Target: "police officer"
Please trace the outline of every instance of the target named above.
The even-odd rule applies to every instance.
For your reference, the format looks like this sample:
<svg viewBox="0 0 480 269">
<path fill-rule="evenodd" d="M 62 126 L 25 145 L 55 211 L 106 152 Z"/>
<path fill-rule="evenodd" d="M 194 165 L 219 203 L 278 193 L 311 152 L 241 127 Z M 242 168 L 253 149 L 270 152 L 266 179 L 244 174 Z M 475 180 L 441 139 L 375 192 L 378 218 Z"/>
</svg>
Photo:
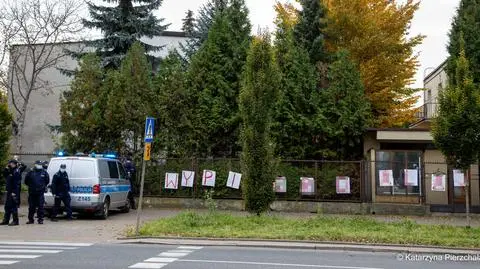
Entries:
<svg viewBox="0 0 480 269">
<path fill-rule="evenodd" d="M 45 160 L 44 162 L 43 160 L 42 166 L 45 171 L 47 170 L 49 162 Z"/>
<path fill-rule="evenodd" d="M 5 225 L 14 226 L 19 225 L 18 212 L 18 208 L 20 199 L 21 179 L 21 172 L 18 167 L 18 162 L 15 160 L 10 160 L 7 167 L 4 170 L 4 176 L 6 180 L 6 189 L 7 195 L 5 205 L 5 212 L 3 220 L 0 225 Z M 12 214 L 13 218 L 13 222 L 9 224 L 10 218 Z"/>
<path fill-rule="evenodd" d="M 33 170 L 29 171 L 25 179 L 25 183 L 28 187 L 29 194 L 28 199 L 29 207 L 28 216 L 28 220 L 27 224 L 33 224 L 35 211 L 37 211 L 38 224 L 43 224 L 44 212 L 44 194 L 46 187 L 49 183 L 49 176 L 47 172 L 43 169 L 41 161 L 36 161 L 35 165 Z"/>
<path fill-rule="evenodd" d="M 135 164 L 134 164 L 132 160 L 131 155 L 129 155 L 126 159 L 124 166 L 127 173 L 128 178 L 130 182 L 131 190 L 128 195 L 128 198 L 130 202 L 130 205 L 132 209 L 136 209 L 134 197 L 133 193 L 134 191 L 134 185 L 133 181 L 135 180 L 136 172 Z"/>
<path fill-rule="evenodd" d="M 51 188 L 52 188 L 52 193 L 55 198 L 55 202 L 52 215 L 51 220 L 55 222 L 57 221 L 56 217 L 62 201 L 66 209 L 67 214 L 67 219 L 72 221 L 72 212 L 70 204 L 71 198 L 69 193 L 70 189 L 70 186 L 67 172 L 66 171 L 66 167 L 65 163 L 60 165 L 60 170 L 53 176 Z"/>
</svg>

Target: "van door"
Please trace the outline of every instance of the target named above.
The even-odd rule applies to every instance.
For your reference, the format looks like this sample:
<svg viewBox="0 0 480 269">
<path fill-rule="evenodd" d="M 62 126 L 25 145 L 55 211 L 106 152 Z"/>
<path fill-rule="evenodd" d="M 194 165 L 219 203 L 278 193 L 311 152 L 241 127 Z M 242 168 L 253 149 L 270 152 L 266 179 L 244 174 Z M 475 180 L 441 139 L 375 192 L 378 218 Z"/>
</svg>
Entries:
<svg viewBox="0 0 480 269">
<path fill-rule="evenodd" d="M 127 199 L 128 193 L 130 189 L 130 182 L 127 178 L 127 174 L 122 164 L 123 163 L 117 162 L 118 167 L 119 171 L 120 178 L 119 179 L 121 199 L 123 199 L 123 201 L 126 201 Z"/>
<path fill-rule="evenodd" d="M 119 188 L 120 182 L 120 177 L 118 168 L 116 160 L 108 160 L 108 165 L 110 176 L 110 178 L 108 182 L 108 186 L 107 190 L 110 195 L 111 199 L 111 207 L 114 208 L 122 207 L 124 199 L 122 199 L 122 195 Z"/>
</svg>

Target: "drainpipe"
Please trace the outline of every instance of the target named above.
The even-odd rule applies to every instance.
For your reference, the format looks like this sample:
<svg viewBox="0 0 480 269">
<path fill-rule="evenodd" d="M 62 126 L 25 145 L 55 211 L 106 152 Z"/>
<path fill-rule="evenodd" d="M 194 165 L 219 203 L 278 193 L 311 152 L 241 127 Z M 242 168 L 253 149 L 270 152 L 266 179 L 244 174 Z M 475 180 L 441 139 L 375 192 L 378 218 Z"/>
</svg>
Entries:
<svg viewBox="0 0 480 269">
<path fill-rule="evenodd" d="M 471 173 L 471 169 L 468 169 L 468 177 L 467 181 L 465 185 L 466 206 L 466 210 L 467 228 L 470 228 L 470 204 L 469 193 L 470 185 Z"/>
</svg>

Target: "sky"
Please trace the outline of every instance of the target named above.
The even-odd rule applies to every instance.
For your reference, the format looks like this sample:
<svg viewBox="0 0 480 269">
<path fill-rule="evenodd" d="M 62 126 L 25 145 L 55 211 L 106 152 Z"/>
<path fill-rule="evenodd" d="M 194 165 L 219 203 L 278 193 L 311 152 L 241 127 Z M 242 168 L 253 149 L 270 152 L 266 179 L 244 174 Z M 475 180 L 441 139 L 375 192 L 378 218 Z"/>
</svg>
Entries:
<svg viewBox="0 0 480 269">
<path fill-rule="evenodd" d="M 424 75 L 427 74 L 442 63 L 446 59 L 447 55 L 446 47 L 448 40 L 448 34 L 451 24 L 452 19 L 461 0 L 420 0 L 420 8 L 417 12 L 411 26 L 411 35 L 421 34 L 426 36 L 422 44 L 415 49 L 419 56 L 420 66 L 416 75 L 414 87 L 422 88 Z M 177 31 L 181 29 L 182 20 L 185 16 L 185 12 L 189 9 L 196 12 L 201 5 L 205 4 L 208 0 L 164 0 L 161 9 L 155 13 L 160 17 L 163 17 L 167 23 L 171 23 L 169 30 Z M 246 0 L 247 6 L 250 12 L 250 17 L 253 27 L 252 29 L 256 32 L 259 27 L 266 28 L 274 30 L 273 22 L 275 15 L 273 7 L 275 0 Z M 289 1 L 285 0 L 279 0 L 283 3 Z"/>
</svg>

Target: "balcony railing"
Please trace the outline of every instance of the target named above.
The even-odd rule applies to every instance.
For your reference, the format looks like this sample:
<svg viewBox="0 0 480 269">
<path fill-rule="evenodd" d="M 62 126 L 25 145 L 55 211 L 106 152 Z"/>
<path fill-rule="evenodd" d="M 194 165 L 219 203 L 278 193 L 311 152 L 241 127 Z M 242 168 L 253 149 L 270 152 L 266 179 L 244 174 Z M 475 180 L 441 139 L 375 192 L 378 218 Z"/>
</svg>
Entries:
<svg viewBox="0 0 480 269">
<path fill-rule="evenodd" d="M 439 104 L 437 103 L 425 103 L 423 106 L 419 107 L 419 111 L 415 115 L 418 120 L 429 120 L 435 118 L 437 114 L 439 108 Z"/>
</svg>

